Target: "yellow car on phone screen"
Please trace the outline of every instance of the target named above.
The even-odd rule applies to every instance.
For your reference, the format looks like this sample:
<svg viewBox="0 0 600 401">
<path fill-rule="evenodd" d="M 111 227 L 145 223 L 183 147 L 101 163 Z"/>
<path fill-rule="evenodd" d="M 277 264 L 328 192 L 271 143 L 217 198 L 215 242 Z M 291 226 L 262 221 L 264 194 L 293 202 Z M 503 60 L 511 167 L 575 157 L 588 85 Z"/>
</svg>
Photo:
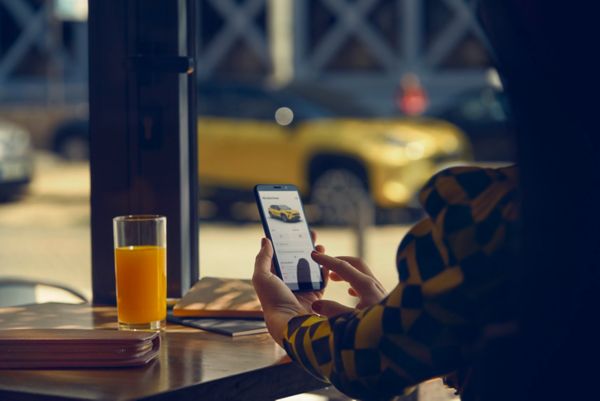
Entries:
<svg viewBox="0 0 600 401">
<path fill-rule="evenodd" d="M 284 205 L 271 205 L 268 209 L 268 213 L 270 217 L 274 218 L 278 218 L 284 222 L 295 222 L 300 221 L 300 213 L 298 210 L 292 209 L 288 206 Z"/>
<path fill-rule="evenodd" d="M 321 222 L 329 224 L 345 224 L 356 214 L 356 203 L 363 200 L 377 209 L 405 207 L 414 203 L 417 192 L 430 176 L 445 166 L 472 160 L 470 144 L 461 130 L 449 123 L 433 119 L 374 117 L 362 108 L 350 103 L 347 95 L 320 90 L 308 90 L 308 86 L 291 86 L 277 90 L 255 85 L 211 82 L 200 85 L 198 93 L 198 136 L 200 193 L 222 207 L 240 200 L 240 191 L 249 194 L 257 182 L 296 184 L 305 202 L 318 207 Z"/>
</svg>

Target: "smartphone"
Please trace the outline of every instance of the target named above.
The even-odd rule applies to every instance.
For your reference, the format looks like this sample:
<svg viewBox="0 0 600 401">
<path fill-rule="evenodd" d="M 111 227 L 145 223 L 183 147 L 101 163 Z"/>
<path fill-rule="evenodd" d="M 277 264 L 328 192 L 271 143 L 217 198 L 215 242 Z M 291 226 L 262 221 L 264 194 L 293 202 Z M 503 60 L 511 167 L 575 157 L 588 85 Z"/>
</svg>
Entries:
<svg viewBox="0 0 600 401">
<path fill-rule="evenodd" d="M 321 266 L 311 258 L 311 253 L 314 249 L 299 192 L 294 185 L 286 184 L 279 185 L 256 185 L 254 191 L 264 230 L 267 237 L 271 240 L 274 250 L 274 266 L 277 274 L 292 291 L 313 291 L 323 289 L 324 283 Z"/>
</svg>

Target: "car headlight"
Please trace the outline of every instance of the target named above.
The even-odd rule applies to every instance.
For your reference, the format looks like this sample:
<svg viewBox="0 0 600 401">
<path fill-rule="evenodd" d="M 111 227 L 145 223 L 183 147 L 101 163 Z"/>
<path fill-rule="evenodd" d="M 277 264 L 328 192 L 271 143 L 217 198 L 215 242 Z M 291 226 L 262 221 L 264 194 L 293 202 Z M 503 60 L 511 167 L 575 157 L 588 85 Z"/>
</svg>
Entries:
<svg viewBox="0 0 600 401">
<path fill-rule="evenodd" d="M 0 133 L 0 157 L 13 156 L 21 156 L 29 152 L 31 145 L 31 141 L 29 135 L 26 131 L 15 127 L 11 127 Z"/>
</svg>

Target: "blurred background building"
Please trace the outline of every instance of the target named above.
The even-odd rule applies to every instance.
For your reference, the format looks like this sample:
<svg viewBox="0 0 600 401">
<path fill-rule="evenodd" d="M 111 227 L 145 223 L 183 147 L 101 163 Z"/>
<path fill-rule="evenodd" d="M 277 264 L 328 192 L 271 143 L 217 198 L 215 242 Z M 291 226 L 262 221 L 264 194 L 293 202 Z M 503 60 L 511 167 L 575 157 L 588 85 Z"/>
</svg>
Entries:
<svg viewBox="0 0 600 401">
<path fill-rule="evenodd" d="M 376 115 L 385 116 L 400 114 L 396 97 L 402 77 L 409 73 L 417 76 L 429 99 L 425 113 L 437 115 L 455 98 L 466 92 L 498 87 L 499 83 L 484 38 L 470 9 L 470 1 L 448 0 L 246 0 L 198 0 L 198 77 L 202 80 L 216 78 L 268 82 L 280 85 L 295 81 L 317 83 L 322 86 L 341 90 Z M 87 85 L 87 0 L 0 0 L 0 116 L 24 125 L 32 133 L 35 145 L 80 157 L 84 150 L 76 140 L 78 127 L 72 124 L 74 119 L 86 115 Z"/>
</svg>

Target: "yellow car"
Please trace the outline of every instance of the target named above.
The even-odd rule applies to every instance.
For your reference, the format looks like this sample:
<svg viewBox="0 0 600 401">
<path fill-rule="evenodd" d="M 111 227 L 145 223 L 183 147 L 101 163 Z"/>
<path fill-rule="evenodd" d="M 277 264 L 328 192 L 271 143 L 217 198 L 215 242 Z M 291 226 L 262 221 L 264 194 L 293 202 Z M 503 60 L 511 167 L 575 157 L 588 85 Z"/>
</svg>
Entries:
<svg viewBox="0 0 600 401">
<path fill-rule="evenodd" d="M 269 216 L 273 218 L 277 218 L 285 222 L 293 222 L 300 221 L 300 214 L 298 210 L 292 209 L 285 205 L 271 205 L 268 209 Z"/>
<path fill-rule="evenodd" d="M 201 196 L 216 199 L 222 206 L 240 199 L 240 192 L 249 193 L 256 183 L 294 183 L 306 201 L 318 206 L 322 221 L 326 223 L 345 223 L 355 215 L 357 202 L 364 201 L 378 208 L 392 208 L 410 206 L 415 200 L 415 195 L 430 176 L 445 166 L 471 160 L 471 148 L 464 134 L 455 126 L 441 120 L 405 118 L 370 118 L 365 111 L 348 102 L 348 96 L 309 91 L 304 87 L 290 87 L 279 90 L 270 90 L 264 87 L 238 84 L 221 84 L 213 82 L 199 86 L 198 113 L 199 177 Z"/>
</svg>

